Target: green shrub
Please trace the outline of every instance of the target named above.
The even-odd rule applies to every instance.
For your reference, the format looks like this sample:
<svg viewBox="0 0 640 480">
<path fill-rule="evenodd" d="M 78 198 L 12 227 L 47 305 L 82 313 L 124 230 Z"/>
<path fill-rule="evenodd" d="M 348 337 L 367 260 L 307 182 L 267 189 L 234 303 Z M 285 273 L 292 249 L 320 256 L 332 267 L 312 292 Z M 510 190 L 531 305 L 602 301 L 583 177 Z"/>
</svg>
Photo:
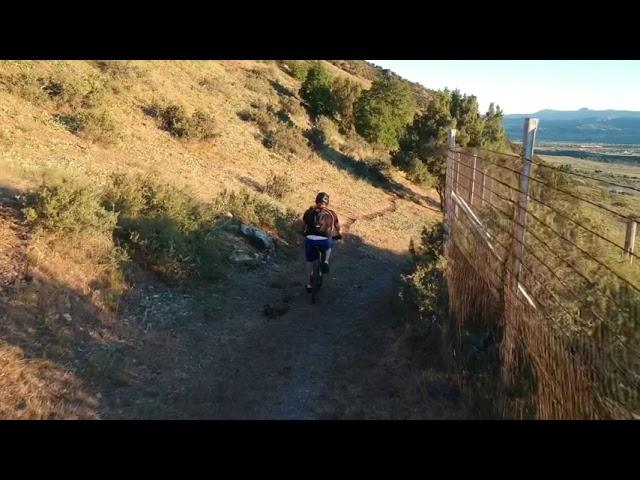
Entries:
<svg viewBox="0 0 640 480">
<path fill-rule="evenodd" d="M 46 80 L 43 89 L 59 108 L 65 107 L 75 111 L 82 109 L 89 109 L 99 107 L 103 105 L 108 90 L 109 84 L 107 79 L 98 75 L 94 75 L 86 78 L 77 78 L 70 73 L 65 71 L 61 71 Z"/>
<path fill-rule="evenodd" d="M 355 117 L 354 112 L 354 106 L 362 91 L 362 87 L 357 83 L 345 78 L 338 77 L 333 80 L 331 86 L 331 90 L 333 98 L 333 110 L 334 115 L 338 121 L 342 133 L 346 133 L 350 131 L 354 128 Z"/>
<path fill-rule="evenodd" d="M 117 141 L 119 137 L 118 132 L 118 125 L 112 113 L 107 109 L 99 110 L 86 110 L 78 115 L 79 129 L 80 133 L 87 139 L 104 144 L 111 144 Z"/>
<path fill-rule="evenodd" d="M 72 133 L 81 135 L 92 141 L 108 144 L 116 142 L 118 126 L 113 116 L 105 105 L 105 100 L 109 85 L 107 79 L 97 75 L 77 78 L 67 71 L 61 70 L 47 77 L 38 77 L 32 74 L 24 73 L 4 78 L 4 83 L 10 92 L 15 93 L 36 104 L 42 104 L 52 101 L 55 105 L 57 112 L 53 117 Z"/>
<path fill-rule="evenodd" d="M 160 121 L 160 128 L 168 132 L 173 136 L 191 140 L 206 140 L 218 136 L 217 127 L 214 118 L 204 111 L 196 110 L 191 117 L 187 113 L 185 107 L 175 104 L 171 104 L 164 106 L 158 102 L 154 101 L 145 108 L 145 112 L 149 115 L 156 118 Z"/>
<path fill-rule="evenodd" d="M 283 67 L 283 70 L 294 78 L 302 82 L 305 80 L 310 66 L 309 62 L 300 60 L 293 60 L 289 61 L 280 62 L 280 66 Z"/>
<path fill-rule="evenodd" d="M 335 109 L 331 86 L 331 81 L 328 74 L 320 62 L 316 62 L 309 70 L 305 79 L 300 89 L 300 95 L 308 104 L 311 112 L 315 115 L 331 115 Z"/>
<path fill-rule="evenodd" d="M 432 175 L 427 166 L 419 157 L 415 152 L 409 151 L 398 151 L 393 157 L 393 165 L 394 165 L 405 172 L 408 179 L 424 188 L 432 188 L 437 182 L 436 177 Z"/>
<path fill-rule="evenodd" d="M 203 140 L 213 138 L 217 136 L 217 125 L 213 117 L 204 111 L 196 110 L 192 116 L 190 123 L 191 125 L 190 138 L 194 138 Z"/>
<path fill-rule="evenodd" d="M 263 142 L 266 147 L 272 149 L 277 152 L 288 157 L 291 156 L 302 156 L 306 154 L 308 149 L 307 142 L 300 131 L 298 129 L 278 126 L 274 129 L 268 131 Z"/>
<path fill-rule="evenodd" d="M 169 185 L 158 184 L 148 177 L 128 177 L 122 174 L 111 175 L 110 184 L 103 196 L 103 205 L 119 210 L 119 237 L 129 248 L 140 263 L 170 281 L 182 281 L 194 278 L 217 279 L 222 276 L 224 263 L 216 229 L 217 215 L 212 208 L 195 203 L 190 195 L 181 190 Z"/>
<path fill-rule="evenodd" d="M 87 108 L 95 108 L 103 105 L 108 89 L 109 84 L 108 79 L 98 75 L 86 77 L 78 77 L 65 70 L 60 70 L 47 77 L 43 77 L 24 72 L 14 75 L 2 77 L 2 81 L 8 91 L 18 95 L 36 104 L 42 104 L 50 100 L 54 102 L 58 108 L 64 108 L 71 111 L 76 111 Z"/>
<path fill-rule="evenodd" d="M 415 109 L 415 99 L 408 86 L 400 81 L 386 78 L 374 81 L 370 90 L 362 92 L 354 107 L 355 126 L 358 133 L 366 140 L 372 143 L 381 143 L 392 149 L 397 148 L 400 137 L 406 127 L 412 120 Z"/>
<path fill-rule="evenodd" d="M 189 122 L 189 118 L 184 107 L 176 104 L 169 105 L 160 111 L 161 128 L 167 131 L 172 135 L 178 137 L 187 137 L 190 129 Z"/>
<path fill-rule="evenodd" d="M 444 238 L 444 230 L 441 221 L 423 228 L 421 244 L 417 249 L 413 249 L 415 264 L 415 271 L 404 278 L 405 284 L 403 288 L 403 294 L 407 301 L 413 302 L 423 316 L 427 318 L 440 320 L 446 318 L 447 300 L 446 283 L 444 275 L 446 267 L 446 261 L 442 255 L 442 249 Z"/>
<path fill-rule="evenodd" d="M 100 345 L 93 348 L 89 353 L 84 364 L 84 373 L 90 378 L 96 380 L 108 381 L 115 386 L 124 386 L 128 385 L 131 376 L 127 369 L 127 362 L 125 353 L 122 346 L 114 345 Z"/>
<path fill-rule="evenodd" d="M 68 115 L 59 115 L 55 116 L 56 120 L 72 133 L 76 134 L 94 142 L 101 143 L 106 145 L 116 143 L 119 138 L 119 126 L 110 110 L 104 109 L 81 110 L 76 113 Z"/>
<path fill-rule="evenodd" d="M 63 180 L 60 184 L 43 185 L 35 191 L 27 195 L 24 211 L 26 219 L 36 227 L 49 231 L 72 232 L 94 229 L 103 232 L 108 232 L 114 229 L 118 216 L 116 212 L 106 210 L 101 204 L 101 191 L 95 187 L 74 185 L 67 180 Z"/>
<path fill-rule="evenodd" d="M 38 228 L 56 232 L 76 232 L 90 230 L 116 234 L 116 238 L 126 247 L 126 252 L 115 249 L 106 266 L 107 284 L 103 291 L 107 305 L 115 306 L 119 297 L 122 269 L 130 254 L 136 261 L 170 281 L 182 281 L 195 278 L 216 279 L 222 277 L 224 262 L 216 228 L 218 213 L 208 206 L 198 204 L 186 193 L 172 186 L 158 184 L 148 178 L 113 174 L 105 187 L 82 187 L 65 180 L 59 185 L 45 185 L 28 195 L 24 211 L 28 221 Z"/>
<path fill-rule="evenodd" d="M 285 210 L 271 200 L 262 196 L 253 194 L 245 189 L 238 192 L 230 191 L 221 192 L 215 200 L 212 207 L 214 211 L 224 213 L 230 213 L 242 222 L 268 228 L 275 229 L 281 237 L 290 238 L 295 234 L 298 217 L 296 212 Z"/>
</svg>

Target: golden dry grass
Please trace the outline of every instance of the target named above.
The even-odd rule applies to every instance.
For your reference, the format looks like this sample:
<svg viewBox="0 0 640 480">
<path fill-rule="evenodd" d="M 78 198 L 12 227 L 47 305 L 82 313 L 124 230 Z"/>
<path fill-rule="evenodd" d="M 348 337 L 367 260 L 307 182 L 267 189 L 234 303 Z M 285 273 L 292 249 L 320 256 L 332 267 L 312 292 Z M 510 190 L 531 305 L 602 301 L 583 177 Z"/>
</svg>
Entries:
<svg viewBox="0 0 640 480">
<path fill-rule="evenodd" d="M 10 346 L 0 340 L 0 361 L 2 368 L 0 375 L 0 418 L 7 419 L 96 419 L 95 409 L 98 401 L 84 390 L 75 375 L 48 360 L 26 358 L 20 348 Z"/>
</svg>

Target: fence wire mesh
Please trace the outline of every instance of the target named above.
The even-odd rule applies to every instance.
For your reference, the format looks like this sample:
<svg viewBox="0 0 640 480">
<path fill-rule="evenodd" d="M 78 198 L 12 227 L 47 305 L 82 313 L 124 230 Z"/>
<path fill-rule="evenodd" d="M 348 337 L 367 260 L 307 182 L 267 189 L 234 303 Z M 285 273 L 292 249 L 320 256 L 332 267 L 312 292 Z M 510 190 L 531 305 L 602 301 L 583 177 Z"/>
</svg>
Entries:
<svg viewBox="0 0 640 480">
<path fill-rule="evenodd" d="M 508 385 L 520 384 L 531 407 L 529 415 L 539 418 L 640 418 L 640 257 L 630 250 L 637 222 L 633 210 L 600 180 L 558 168 L 534 157 L 528 176 L 528 192 L 521 192 L 524 157 L 478 149 L 470 150 L 454 147 L 448 151 L 445 202 L 446 236 L 445 253 L 449 258 L 462 257 L 464 261 L 452 262 L 452 269 L 470 269 L 485 282 L 477 292 L 491 291 L 492 311 L 499 310 L 500 354 L 503 381 Z M 459 305 L 475 301 L 466 289 L 465 298 L 457 298 L 455 282 L 464 277 L 464 272 L 449 273 L 451 310 L 461 324 L 482 313 Z"/>
</svg>

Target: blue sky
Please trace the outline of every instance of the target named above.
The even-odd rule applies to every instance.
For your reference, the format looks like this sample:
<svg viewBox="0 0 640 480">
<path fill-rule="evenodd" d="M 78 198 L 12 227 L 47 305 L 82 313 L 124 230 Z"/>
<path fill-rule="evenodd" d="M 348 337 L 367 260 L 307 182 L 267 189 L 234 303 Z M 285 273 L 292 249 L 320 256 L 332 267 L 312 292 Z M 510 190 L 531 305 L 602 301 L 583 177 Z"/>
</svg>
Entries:
<svg viewBox="0 0 640 480">
<path fill-rule="evenodd" d="M 593 109 L 615 109 L 640 111 L 640 61 L 634 60 L 617 61 L 609 60 L 595 61 L 573 60 L 371 60 L 374 64 L 390 69 L 405 78 L 433 89 L 458 88 L 461 92 L 476 95 L 482 111 L 486 111 L 490 102 L 499 104 L 506 114 L 519 113 L 532 113 L 545 108 L 560 110 L 575 110 L 585 107 Z"/>
</svg>

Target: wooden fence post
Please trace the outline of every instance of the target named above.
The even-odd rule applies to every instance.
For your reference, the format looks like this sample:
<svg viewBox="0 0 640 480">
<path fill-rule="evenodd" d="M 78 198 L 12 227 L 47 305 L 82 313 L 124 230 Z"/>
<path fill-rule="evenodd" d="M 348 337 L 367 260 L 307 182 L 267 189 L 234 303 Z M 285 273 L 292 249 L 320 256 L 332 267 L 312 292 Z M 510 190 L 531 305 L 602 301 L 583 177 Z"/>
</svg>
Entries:
<svg viewBox="0 0 640 480">
<path fill-rule="evenodd" d="M 637 229 L 637 222 L 635 219 L 631 219 L 627 224 L 626 234 L 625 239 L 625 251 L 630 263 L 634 262 L 633 261 L 633 255 L 634 250 L 636 233 Z"/>
<path fill-rule="evenodd" d="M 473 200 L 475 189 L 476 176 L 477 160 L 477 154 L 474 154 L 472 164 L 471 183 L 470 187 L 469 204 L 473 206 Z"/>
<path fill-rule="evenodd" d="M 513 272 L 516 281 L 519 282 L 521 274 L 521 267 L 524 250 L 525 233 L 527 214 L 527 207 L 529 199 L 529 180 L 534 152 L 535 138 L 538 125 L 538 119 L 532 118 L 527 118 L 524 120 L 523 133 L 524 156 L 520 174 L 520 190 L 514 229 L 514 250 Z"/>
<path fill-rule="evenodd" d="M 444 253 L 447 257 L 449 248 L 449 238 L 451 230 L 452 220 L 453 204 L 451 192 L 453 187 L 454 175 L 457 182 L 457 173 L 455 175 L 454 172 L 454 165 L 456 165 L 456 160 L 454 151 L 455 147 L 455 140 L 456 130 L 452 128 L 449 133 L 449 137 L 447 157 L 445 188 L 445 192 L 444 199 L 445 203 L 444 208 L 445 217 L 444 228 Z M 455 169 L 457 171 L 457 166 Z"/>
</svg>

